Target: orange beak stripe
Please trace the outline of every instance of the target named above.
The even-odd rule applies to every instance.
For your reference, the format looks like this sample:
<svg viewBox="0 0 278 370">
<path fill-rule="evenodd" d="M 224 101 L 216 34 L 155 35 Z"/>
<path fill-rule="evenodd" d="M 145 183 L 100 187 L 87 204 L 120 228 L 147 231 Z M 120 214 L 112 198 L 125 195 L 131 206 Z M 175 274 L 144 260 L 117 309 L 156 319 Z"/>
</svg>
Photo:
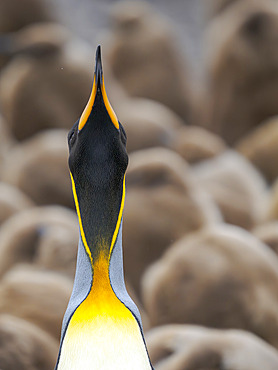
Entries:
<svg viewBox="0 0 278 370">
<path fill-rule="evenodd" d="M 79 132 L 83 128 L 88 120 L 94 104 L 97 90 L 96 81 L 96 77 L 94 74 L 94 79 L 93 86 L 90 97 L 84 110 L 80 118 L 78 128 Z M 104 79 L 102 76 L 101 91 L 102 95 L 105 106 L 108 113 L 112 122 L 117 129 L 119 129 L 119 123 L 116 115 L 108 99 L 107 94 L 105 88 Z"/>
</svg>

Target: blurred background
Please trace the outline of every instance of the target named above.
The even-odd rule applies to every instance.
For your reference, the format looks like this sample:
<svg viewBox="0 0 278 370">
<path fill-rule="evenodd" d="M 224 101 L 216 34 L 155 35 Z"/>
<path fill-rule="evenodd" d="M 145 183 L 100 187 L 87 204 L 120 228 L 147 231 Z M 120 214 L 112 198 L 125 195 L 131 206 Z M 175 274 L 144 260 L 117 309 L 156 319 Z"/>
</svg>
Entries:
<svg viewBox="0 0 278 370">
<path fill-rule="evenodd" d="M 67 132 L 83 111 L 89 96 L 92 82 L 95 49 L 98 44 L 102 45 L 104 73 L 109 98 L 128 135 L 129 162 L 123 232 L 125 276 L 128 290 L 141 312 L 149 353 L 156 370 L 278 370 L 278 40 L 278 0 L 176 0 L 171 1 L 21 0 L 0 0 L 0 366 L 1 370 L 53 370 L 58 352 L 61 324 L 73 284 L 78 238 L 78 225 L 73 203 L 67 163 Z"/>
</svg>

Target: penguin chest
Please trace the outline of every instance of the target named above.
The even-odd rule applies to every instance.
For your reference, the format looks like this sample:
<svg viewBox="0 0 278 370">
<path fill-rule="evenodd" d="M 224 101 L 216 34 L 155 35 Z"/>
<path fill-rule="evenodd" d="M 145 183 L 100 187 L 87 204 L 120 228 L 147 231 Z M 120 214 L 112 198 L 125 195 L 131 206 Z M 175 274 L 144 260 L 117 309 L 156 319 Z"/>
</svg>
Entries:
<svg viewBox="0 0 278 370">
<path fill-rule="evenodd" d="M 140 328 L 136 320 L 129 309 L 117 298 L 110 284 L 108 275 L 104 278 L 95 273 L 94 280 L 90 293 L 87 297 L 76 310 L 71 319 L 67 328 L 61 349 L 58 370 L 124 370 L 137 369 L 146 370 L 151 368 L 146 348 Z"/>
<path fill-rule="evenodd" d="M 117 370 L 132 369 L 137 370 L 151 369 L 145 347 L 140 330 L 137 323 L 127 320 L 117 320 L 110 318 L 100 316 L 91 322 L 87 322 L 86 326 L 70 325 L 66 334 L 63 344 L 58 369 L 61 370 L 75 370 L 80 369 L 89 370 L 93 369 L 100 370 L 109 370 L 113 369 Z"/>
</svg>

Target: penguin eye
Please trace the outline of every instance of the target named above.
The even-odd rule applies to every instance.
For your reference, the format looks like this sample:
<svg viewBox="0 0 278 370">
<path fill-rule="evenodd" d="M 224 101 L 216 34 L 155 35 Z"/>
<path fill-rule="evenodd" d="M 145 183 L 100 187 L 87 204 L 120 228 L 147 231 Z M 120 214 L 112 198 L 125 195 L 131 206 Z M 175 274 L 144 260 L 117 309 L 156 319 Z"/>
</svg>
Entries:
<svg viewBox="0 0 278 370">
<path fill-rule="evenodd" d="M 76 130 L 71 130 L 73 131 L 69 132 L 68 139 L 68 143 L 71 148 L 74 143 L 76 139 Z"/>
<path fill-rule="evenodd" d="M 120 133 L 121 141 L 122 141 L 124 145 L 126 145 L 127 139 L 127 137 L 124 129 L 122 125 L 119 123 Z"/>
</svg>

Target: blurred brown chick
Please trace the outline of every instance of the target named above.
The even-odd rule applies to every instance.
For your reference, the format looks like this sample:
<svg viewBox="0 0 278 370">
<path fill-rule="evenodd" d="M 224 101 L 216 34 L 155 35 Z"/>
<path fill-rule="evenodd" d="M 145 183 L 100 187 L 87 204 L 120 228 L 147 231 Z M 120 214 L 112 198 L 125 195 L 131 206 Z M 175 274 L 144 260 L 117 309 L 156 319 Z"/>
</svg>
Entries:
<svg viewBox="0 0 278 370">
<path fill-rule="evenodd" d="M 243 329 L 254 333 L 274 346 L 278 349 L 278 258 L 271 250 L 252 235 L 240 228 L 228 225 L 218 225 L 200 231 L 177 242 L 168 249 L 161 259 L 148 268 L 142 280 L 142 289 L 144 305 L 150 320 L 150 326 L 156 326 L 171 323 L 187 323 L 219 328 L 232 328 Z"/>
<path fill-rule="evenodd" d="M 3 161 L 4 161 L 10 150 L 14 144 L 14 140 L 15 141 L 11 134 L 7 124 L 1 116 L 0 117 L 0 172 L 2 169 Z"/>
<path fill-rule="evenodd" d="M 138 98 L 125 98 L 117 107 L 118 116 L 120 117 L 121 122 L 124 122 L 124 127 L 128 137 L 127 144 L 127 149 L 129 153 L 139 150 L 154 147 L 171 147 L 177 131 L 181 127 L 183 126 L 183 121 L 173 112 L 168 108 L 160 103 L 148 99 Z"/>
<path fill-rule="evenodd" d="M 196 326 L 186 325 L 168 325 L 151 330 L 146 337 L 150 356 L 153 364 L 157 370 L 241 370 L 276 370 L 278 366 L 278 352 L 272 347 L 251 333 L 239 330 L 214 330 Z"/>
<path fill-rule="evenodd" d="M 229 6 L 235 4 L 233 3 L 238 2 L 242 0 L 209 0 L 206 5 L 207 5 L 209 15 L 212 17 L 212 16 L 216 16 L 220 14 L 220 13 L 229 9 Z"/>
<path fill-rule="evenodd" d="M 51 270 L 61 273 L 73 278 L 75 272 L 75 268 L 78 238 L 78 225 L 76 217 L 73 211 L 56 206 L 50 207 L 41 207 L 33 208 L 19 212 L 2 224 L 0 231 L 0 277 L 4 275 L 9 269 L 18 264 L 27 264 L 30 266 Z"/>
<path fill-rule="evenodd" d="M 252 230 L 253 234 L 265 244 L 268 245 L 278 256 L 278 220 L 274 221 L 270 221 L 257 226 Z"/>
<path fill-rule="evenodd" d="M 112 16 L 112 26 L 111 30 L 107 36 L 105 49 L 107 60 L 111 67 L 112 72 L 126 90 L 131 96 L 144 97 L 158 101 L 166 105 L 183 118 L 187 120 L 189 116 L 190 106 L 189 89 L 187 77 L 188 73 L 188 68 L 176 44 L 169 22 L 160 15 L 145 2 L 141 1 L 124 1 L 116 4 Z"/>
<path fill-rule="evenodd" d="M 22 142 L 12 149 L 6 157 L 3 164 L 1 178 L 5 182 L 17 187 L 31 198 L 37 205 L 58 204 L 73 208 L 73 202 L 69 174 L 67 164 L 68 157 L 67 140 L 67 130 L 49 130 L 38 133 L 29 139 Z"/>
<path fill-rule="evenodd" d="M 274 117 L 264 122 L 259 126 L 253 130 L 246 136 L 241 139 L 237 144 L 236 149 L 242 154 L 251 162 L 256 166 L 263 175 L 267 181 L 272 182 L 278 177 L 278 166 L 277 161 L 273 159 L 278 157 L 278 118 Z"/>
<path fill-rule="evenodd" d="M 2 278 L 0 282 L 0 313 L 10 314 L 28 321 L 34 324 L 51 335 L 57 340 L 59 340 L 62 320 L 72 289 L 72 284 L 69 279 L 57 273 L 48 271 L 32 270 L 28 267 L 16 267 L 7 272 Z"/>
<path fill-rule="evenodd" d="M 30 207 L 34 205 L 32 201 L 21 191 L 16 187 L 0 181 L 0 225 L 9 218 L 16 213 Z"/>
<path fill-rule="evenodd" d="M 278 55 L 275 51 L 278 39 L 278 5 L 276 1 L 268 0 L 262 1 L 250 0 L 248 1 L 237 1 L 212 21 L 209 28 L 207 41 L 208 49 L 208 61 L 207 74 L 208 86 L 203 103 L 207 108 L 202 109 L 203 123 L 206 127 L 223 137 L 228 144 L 232 145 L 258 125 L 264 120 L 278 113 L 277 99 L 278 89 Z"/>
<path fill-rule="evenodd" d="M 224 141 L 218 136 L 208 131 L 203 128 L 195 126 L 184 126 L 176 130 L 174 140 L 173 138 L 171 148 L 183 157 L 187 162 L 191 164 L 195 164 L 203 161 L 217 156 L 224 152 L 226 148 Z"/>
<path fill-rule="evenodd" d="M 210 199 L 203 193 L 195 182 L 188 166 L 179 155 L 169 150 L 161 148 L 155 148 L 134 152 L 130 157 L 130 163 L 127 174 L 127 189 L 124 224 L 123 229 L 123 240 L 125 263 L 125 270 L 127 279 L 131 284 L 139 296 L 140 279 L 147 266 L 160 257 L 167 247 L 173 242 L 185 235 L 210 223 L 218 222 L 221 218 L 218 209 Z"/>
<path fill-rule="evenodd" d="M 225 222 L 237 225 L 247 229 L 250 229 L 261 222 L 264 219 L 266 210 L 266 203 L 267 187 L 263 178 L 259 172 L 244 157 L 233 151 L 227 151 L 216 157 L 206 161 L 201 162 L 193 167 L 195 175 L 200 184 L 211 196 L 221 210 Z"/>
<path fill-rule="evenodd" d="M 267 221 L 278 220 L 278 177 L 275 182 L 271 186 L 267 195 L 266 202 L 266 208 L 265 221 Z"/>
<path fill-rule="evenodd" d="M 33 23 L 44 22 L 48 22 L 53 20 L 54 18 L 53 10 L 51 9 L 50 2 L 46 0 L 0 0 L 0 34 L 17 31 L 18 30 Z"/>
<path fill-rule="evenodd" d="M 51 128 L 70 128 L 72 124 L 79 116 L 89 95 L 91 80 L 91 73 L 88 62 L 91 58 L 85 44 L 79 41 L 75 42 L 66 28 L 56 24 L 45 24 L 41 23 L 30 26 L 14 34 L 6 36 L 10 54 L 15 56 L 6 68 L 2 70 L 0 80 L 0 101 L 2 113 L 15 137 L 19 140 L 25 139 L 42 129 Z"/>
<path fill-rule="evenodd" d="M 0 340 L 1 344 L 0 349 L 0 362 L 1 370 L 46 370 L 53 369 L 56 361 L 58 346 L 58 341 L 56 340 L 40 328 L 26 321 L 11 315 L 1 314 L 0 317 Z M 14 302 L 16 306 L 18 302 Z"/>
</svg>

